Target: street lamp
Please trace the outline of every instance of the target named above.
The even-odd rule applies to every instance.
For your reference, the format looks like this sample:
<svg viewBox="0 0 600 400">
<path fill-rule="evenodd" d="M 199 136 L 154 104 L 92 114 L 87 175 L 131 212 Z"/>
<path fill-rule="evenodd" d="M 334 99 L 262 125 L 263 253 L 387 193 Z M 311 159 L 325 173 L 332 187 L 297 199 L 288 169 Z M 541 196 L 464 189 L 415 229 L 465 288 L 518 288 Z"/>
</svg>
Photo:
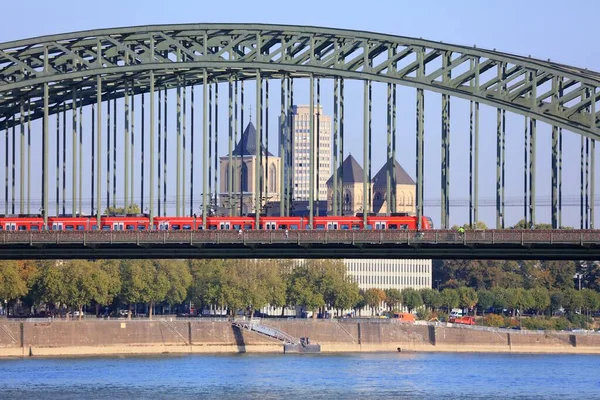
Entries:
<svg viewBox="0 0 600 400">
<path fill-rule="evenodd" d="M 440 279 L 436 279 L 435 281 L 437 285 L 437 289 L 439 292 L 439 288 L 441 281 Z"/>
</svg>

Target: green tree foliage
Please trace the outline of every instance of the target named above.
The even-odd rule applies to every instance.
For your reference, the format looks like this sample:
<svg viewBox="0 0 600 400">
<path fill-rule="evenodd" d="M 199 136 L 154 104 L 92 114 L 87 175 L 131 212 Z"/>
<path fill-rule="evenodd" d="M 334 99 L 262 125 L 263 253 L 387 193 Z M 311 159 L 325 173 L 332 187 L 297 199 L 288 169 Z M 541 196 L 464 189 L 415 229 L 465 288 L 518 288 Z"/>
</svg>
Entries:
<svg viewBox="0 0 600 400">
<path fill-rule="evenodd" d="M 448 312 L 453 308 L 458 307 L 460 302 L 460 298 L 458 293 L 456 289 L 450 289 L 446 288 L 440 292 L 441 300 L 442 305 L 446 307 Z"/>
<path fill-rule="evenodd" d="M 191 284 L 192 278 L 188 264 L 181 260 L 165 261 L 159 263 L 159 267 L 166 276 L 168 283 L 168 288 L 164 300 L 170 305 L 183 303 L 187 297 L 189 288 Z"/>
<path fill-rule="evenodd" d="M 416 290 L 411 288 L 407 288 L 402 291 L 403 304 L 408 310 L 410 312 L 423 305 L 423 300 L 422 300 L 420 292 Z"/>
<path fill-rule="evenodd" d="M 576 263 L 572 261 L 545 261 L 541 263 L 543 264 L 544 269 L 548 270 L 552 278 L 553 282 L 553 287 L 557 289 L 563 290 L 570 289 L 574 288 L 574 281 L 573 277 L 576 271 Z"/>
<path fill-rule="evenodd" d="M 290 283 L 288 291 L 288 303 L 292 305 L 300 306 L 306 310 L 313 310 L 313 318 L 316 318 L 317 310 L 325 305 L 325 299 L 323 294 L 319 289 L 319 270 L 313 265 L 304 265 L 295 268 L 290 277 Z"/>
<path fill-rule="evenodd" d="M 483 289 L 485 290 L 479 290 L 477 293 L 478 301 L 477 303 L 483 314 L 490 308 L 493 307 L 495 302 L 494 295 L 491 291 L 487 290 Z"/>
<path fill-rule="evenodd" d="M 433 311 L 442 306 L 441 295 L 439 291 L 432 289 L 425 288 L 427 289 L 421 289 L 420 293 L 425 307 L 432 311 Z"/>
<path fill-rule="evenodd" d="M 563 306 L 566 311 L 570 313 L 574 313 L 582 309 L 584 305 L 584 298 L 582 292 L 571 288 L 567 290 L 563 291 Z"/>
<path fill-rule="evenodd" d="M 364 291 L 363 295 L 366 305 L 370 307 L 372 316 L 374 313 L 374 309 L 380 306 L 382 302 L 384 302 L 386 298 L 385 292 L 381 289 L 371 288 Z"/>
<path fill-rule="evenodd" d="M 23 270 L 16 261 L 0 261 L 0 300 L 6 301 L 9 306 L 16 300 L 26 295 L 29 290 L 27 279 L 23 272 Z"/>
<path fill-rule="evenodd" d="M 474 309 L 478 301 L 478 297 L 476 292 L 473 288 L 467 287 L 461 287 L 458 289 L 459 301 L 459 305 L 461 308 Z"/>
<path fill-rule="evenodd" d="M 535 310 L 538 315 L 549 307 L 551 303 L 550 294 L 545 287 L 537 287 L 529 290 L 532 300 L 531 308 Z"/>
<path fill-rule="evenodd" d="M 386 300 L 385 300 L 389 310 L 391 311 L 394 309 L 398 308 L 398 305 L 403 303 L 403 296 L 401 291 L 397 289 L 386 289 L 385 292 L 386 296 Z"/>
<path fill-rule="evenodd" d="M 597 292 L 591 289 L 586 288 L 586 289 L 581 290 L 581 294 L 583 302 L 583 307 L 586 311 L 588 313 L 594 310 L 600 309 L 600 293 Z"/>
<path fill-rule="evenodd" d="M 126 208 L 122 207 L 109 207 L 105 209 L 104 214 L 105 215 L 117 215 L 136 214 L 140 214 L 141 212 L 139 205 L 138 205 L 134 203 L 130 205 Z"/>
</svg>

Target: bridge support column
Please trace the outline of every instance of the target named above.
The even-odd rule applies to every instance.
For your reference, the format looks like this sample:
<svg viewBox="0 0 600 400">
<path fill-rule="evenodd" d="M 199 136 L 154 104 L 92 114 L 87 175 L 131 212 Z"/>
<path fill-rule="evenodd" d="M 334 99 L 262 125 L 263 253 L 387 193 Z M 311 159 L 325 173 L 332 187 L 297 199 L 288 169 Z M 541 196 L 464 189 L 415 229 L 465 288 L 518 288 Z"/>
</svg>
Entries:
<svg viewBox="0 0 600 400">
<path fill-rule="evenodd" d="M 319 216 L 320 214 L 320 164 L 320 154 L 321 150 L 320 141 L 320 120 L 321 100 L 320 102 L 321 95 L 320 82 L 320 78 L 317 78 L 316 82 L 317 86 L 317 98 L 316 121 L 316 184 L 316 215 Z"/>
<path fill-rule="evenodd" d="M 218 90 L 219 86 L 217 82 L 215 82 L 215 87 L 214 91 L 215 95 L 214 104 L 214 149 L 213 154 L 214 160 L 214 207 L 215 213 L 217 210 L 218 191 L 219 189 L 217 185 L 218 177 Z"/>
<path fill-rule="evenodd" d="M 162 215 L 165 216 L 167 215 L 167 187 L 168 177 L 167 173 L 168 157 L 168 90 L 165 85 L 164 92 L 164 102 L 163 106 L 164 114 L 163 137 L 163 188 L 162 186 L 163 194 L 163 200 Z"/>
<path fill-rule="evenodd" d="M 20 183 L 19 187 L 20 193 L 20 202 L 19 213 L 24 215 L 24 196 L 24 188 L 25 184 L 24 179 L 24 152 L 25 144 L 24 109 L 24 102 L 21 98 L 20 105 L 20 116 L 19 120 L 20 130 L 20 144 L 19 148 L 20 152 L 20 169 L 19 173 L 20 179 Z"/>
<path fill-rule="evenodd" d="M 240 212 L 239 215 L 242 216 L 243 214 L 243 168 L 242 168 L 244 164 L 243 153 L 240 156 L 240 174 L 239 178 L 240 180 L 240 190 L 239 194 L 240 202 L 239 208 Z M 240 134 L 243 135 L 244 129 L 244 82 L 242 79 L 241 83 L 240 100 Z M 236 144 L 238 141 L 237 130 L 236 132 Z M 248 183 L 248 177 L 246 183 Z"/>
<path fill-rule="evenodd" d="M 229 100 L 228 105 L 229 117 L 228 145 L 228 155 L 227 186 L 229 205 L 229 210 L 228 215 L 233 216 L 235 207 L 233 201 L 233 171 L 234 173 L 233 164 L 233 154 L 234 139 L 233 135 L 234 129 L 233 102 L 233 79 L 231 74 L 228 79 L 228 94 Z"/>
<path fill-rule="evenodd" d="M 391 100 L 392 92 L 391 85 L 389 82 L 387 85 L 387 96 L 386 121 L 387 125 L 386 129 L 387 135 L 387 141 L 386 154 L 387 158 L 386 165 L 386 198 L 385 196 L 387 206 L 386 211 L 386 216 L 388 216 L 392 213 L 391 206 L 391 200 L 392 196 L 391 194 L 392 178 L 394 166 L 394 161 L 392 153 L 392 130 L 391 126 L 392 112 L 392 98 Z M 391 54 L 391 48 L 388 53 Z"/>
<path fill-rule="evenodd" d="M 396 213 L 397 211 L 397 180 L 395 164 L 396 162 L 396 123 L 397 117 L 396 113 L 397 101 L 397 91 L 396 84 L 393 84 L 392 87 L 392 158 L 393 162 L 392 175 L 392 187 L 391 198 L 388 202 L 391 208 L 391 212 Z"/>
<path fill-rule="evenodd" d="M 163 105 L 162 98 L 162 90 L 160 87 L 158 90 L 158 117 L 157 136 L 158 154 L 157 152 L 158 164 L 157 171 L 158 179 L 157 198 L 158 202 L 157 207 L 157 215 L 161 217 L 161 208 L 162 200 L 161 202 L 162 184 L 162 109 Z M 152 161 L 150 168 L 154 168 Z"/>
<path fill-rule="evenodd" d="M 107 197 L 106 202 L 107 211 L 110 207 L 111 194 L 110 191 L 110 186 L 111 180 L 110 182 L 111 148 L 111 104 L 110 97 L 107 101 L 107 122 L 106 131 L 107 135 L 106 162 L 107 160 L 106 167 L 106 193 Z"/>
<path fill-rule="evenodd" d="M 368 170 L 370 163 L 370 151 L 369 128 L 370 115 L 369 111 L 370 105 L 369 89 L 370 85 L 368 80 L 364 80 L 364 85 L 363 119 L 363 204 L 362 211 L 363 229 L 366 229 L 368 209 L 368 205 L 370 186 Z M 364 50 L 368 52 L 367 48 Z"/>
<path fill-rule="evenodd" d="M 72 152 L 71 154 L 72 158 L 71 162 L 72 186 L 72 217 L 75 217 L 77 213 L 77 202 L 76 195 L 78 171 L 77 170 L 77 111 L 77 93 L 74 87 L 72 95 Z M 21 150 L 21 188 L 23 184 L 23 153 Z M 20 146 L 23 147 L 23 139 Z M 23 197 L 22 190 L 21 192 L 21 198 Z M 23 208 L 21 199 L 21 209 Z M 23 135 L 23 129 L 22 131 L 22 137 Z"/>
<path fill-rule="evenodd" d="M 255 198 L 255 205 L 254 209 L 255 213 L 255 222 L 256 226 L 255 229 L 259 229 L 260 220 L 261 202 L 260 194 L 262 157 L 261 158 L 262 145 L 261 141 L 262 121 L 262 80 L 261 71 L 257 68 L 256 73 L 256 132 L 257 130 L 255 146 L 256 151 L 255 166 L 254 192 Z"/>
<path fill-rule="evenodd" d="M 48 183 L 48 164 L 49 142 L 49 84 L 44 82 L 44 100 L 43 133 L 42 167 L 42 196 L 43 200 L 42 211 L 44 219 L 44 229 L 48 229 Z M 44 45 L 44 71 L 48 72 L 48 47 Z M 100 76 L 98 76 L 98 83 L 100 83 Z"/>
<path fill-rule="evenodd" d="M 535 217 L 536 199 L 536 143 L 537 123 L 536 119 L 532 118 L 530 120 L 530 165 L 529 172 L 530 206 L 530 219 L 529 228 L 534 230 L 535 226 L 536 215 Z M 529 72 L 530 78 L 530 82 L 532 82 L 532 86 L 530 98 L 533 110 L 537 108 L 537 76 L 535 71 L 533 72 Z"/>
<path fill-rule="evenodd" d="M 206 230 L 207 217 L 208 185 L 208 160 L 207 156 L 209 127 L 208 126 L 208 103 L 209 99 L 208 92 L 208 72 L 206 68 L 204 68 L 203 75 L 203 158 L 203 173 L 202 212 L 202 221 L 203 229 Z M 205 42 L 204 46 L 206 52 L 207 42 L 206 33 L 204 37 Z"/>
<path fill-rule="evenodd" d="M 102 82 L 101 77 L 99 74 L 97 77 L 97 113 L 96 118 L 97 142 L 96 167 L 97 171 L 96 192 L 97 197 L 96 201 L 97 207 L 96 213 L 97 223 L 97 229 L 101 230 L 101 210 L 102 172 L 102 130 Z M 100 57 L 100 43 L 98 43 L 98 51 Z"/>
<path fill-rule="evenodd" d="M 212 152 L 213 148 L 213 118 L 212 114 L 213 110 L 213 86 L 209 79 L 208 90 L 208 129 L 209 133 L 208 142 L 208 148 L 204 151 L 208 158 L 208 203 L 210 207 L 209 212 L 210 214 L 210 209 L 212 209 L 212 200 L 213 180 L 212 176 L 213 158 Z"/>
<path fill-rule="evenodd" d="M 134 82 L 132 81 L 130 90 L 131 92 L 131 111 L 130 134 L 130 143 L 129 160 L 130 166 L 129 170 L 130 176 L 130 187 L 129 189 L 130 193 L 130 197 L 129 199 L 131 204 L 135 203 L 135 138 L 135 99 Z M 143 213 L 143 208 L 139 210 Z"/>
<path fill-rule="evenodd" d="M 185 215 L 186 184 L 187 175 L 186 171 L 187 159 L 187 143 L 186 139 L 187 129 L 187 121 L 186 117 L 187 109 L 187 88 L 186 81 L 184 78 L 183 82 L 184 82 L 182 90 L 183 92 L 183 98 L 182 121 L 182 160 L 181 164 L 178 164 L 178 168 L 181 168 L 182 172 L 181 185 L 181 196 L 179 204 L 181 214 Z M 194 214 L 190 213 L 189 215 L 190 217 Z"/>
<path fill-rule="evenodd" d="M 144 187 L 145 163 L 145 99 L 145 94 L 141 94 L 141 121 L 140 144 L 140 208 L 143 213 L 145 211 L 144 204 L 144 198 L 145 194 Z M 151 89 L 150 96 L 154 98 L 154 93 Z M 152 119 L 154 116 L 152 112 Z"/>
<path fill-rule="evenodd" d="M 56 112 L 56 161 L 55 165 L 56 169 L 55 182 L 55 214 L 57 217 L 60 213 L 60 153 L 61 155 L 60 146 L 60 106 L 57 105 Z M 6 169 L 7 179 L 8 184 L 8 168 Z M 7 153 L 8 151 L 8 137 L 7 139 Z M 7 165 L 8 163 L 8 157 L 7 159 Z"/>
<path fill-rule="evenodd" d="M 116 199 L 117 181 L 117 172 L 116 174 L 117 166 L 117 100 L 116 96 L 113 100 L 113 109 L 114 119 L 112 129 L 113 127 L 113 157 L 112 174 L 113 172 L 112 181 L 113 194 L 112 201 L 112 205 L 115 209 L 117 205 Z"/>
<path fill-rule="evenodd" d="M 124 149 L 123 153 L 124 169 L 124 177 L 123 181 L 124 187 L 124 209 L 126 214 L 128 212 L 129 202 L 129 182 L 130 166 L 129 162 L 130 142 L 130 119 L 129 96 L 129 86 L 128 82 L 125 82 L 124 107 Z"/>
<path fill-rule="evenodd" d="M 443 229 L 448 229 L 450 224 L 449 217 L 449 197 L 450 173 L 449 169 L 450 163 L 450 95 L 442 94 L 442 118 L 441 125 L 442 129 L 441 140 L 442 144 L 441 149 L 442 152 L 441 157 L 441 192 L 442 196 L 441 201 L 441 224 Z M 448 68 L 451 60 L 451 52 L 446 52 L 443 57 L 443 68 Z M 451 78 L 449 71 L 443 74 L 443 82 L 449 82 Z"/>
<path fill-rule="evenodd" d="M 558 221 L 558 127 L 554 126 L 552 128 L 552 147 L 551 170 L 551 215 L 552 229 L 559 229 L 560 227 Z"/>
<path fill-rule="evenodd" d="M 344 181 L 343 172 L 344 150 L 344 114 L 345 116 L 344 107 L 344 78 L 340 78 L 339 111 L 339 168 L 340 172 L 339 181 L 339 198 L 338 202 L 340 210 L 340 215 L 343 216 L 344 214 Z"/>
<path fill-rule="evenodd" d="M 181 168 L 182 136 L 182 129 L 181 88 L 181 82 L 179 77 L 177 83 L 176 97 L 177 117 L 176 125 L 177 129 L 176 152 L 176 178 L 175 215 L 180 218 L 181 214 Z M 180 60 L 180 52 L 178 49 L 178 60 Z"/>
<path fill-rule="evenodd" d="M 196 215 L 194 211 L 194 152 L 195 130 L 195 88 L 193 85 L 190 90 L 190 110 L 191 118 L 190 125 L 191 123 L 190 142 L 190 199 L 189 204 L 190 212 L 190 216 Z"/>
<path fill-rule="evenodd" d="M 150 129 L 149 136 L 150 144 L 149 142 L 150 162 L 150 180 L 149 185 L 150 189 L 149 202 L 149 208 L 150 230 L 154 229 L 153 219 L 154 217 L 154 175 L 155 171 L 154 152 L 154 124 L 155 102 L 155 93 L 154 71 L 150 71 L 150 91 L 149 95 L 150 99 Z M 154 40 L 151 38 L 151 52 L 154 52 Z M 143 143 L 144 133 L 142 129 L 142 149 L 143 147 Z M 143 188 L 143 172 L 142 174 L 142 190 Z M 141 195 L 143 199 L 144 194 L 143 189 Z M 142 160 L 144 160 L 144 156 L 142 152 Z"/>
<path fill-rule="evenodd" d="M 95 148 L 96 143 L 95 126 L 96 128 L 95 122 L 96 118 L 95 113 L 95 106 L 93 103 L 91 106 L 91 153 L 91 182 L 90 187 L 91 191 L 90 202 L 90 211 L 91 215 L 95 215 L 95 208 L 96 206 L 94 202 L 95 196 L 95 164 L 96 166 L 95 153 L 96 155 Z"/>
<path fill-rule="evenodd" d="M 478 222 L 478 180 L 479 164 L 478 160 L 479 152 L 479 102 L 470 101 L 470 151 L 469 174 L 469 193 L 470 197 L 469 204 L 470 211 L 469 216 L 469 224 L 472 230 Z M 473 91 L 479 87 L 479 58 L 470 58 L 470 68 L 475 70 L 475 78 L 469 83 Z"/>
<path fill-rule="evenodd" d="M 423 206 L 424 190 L 424 121 L 424 93 L 423 89 L 417 89 L 416 114 L 416 174 L 417 178 L 416 193 L 416 203 L 417 225 L 419 231 L 422 227 Z M 424 56 L 424 49 L 420 48 L 417 53 L 418 66 L 417 73 L 417 78 L 421 78 L 425 75 Z"/>
<path fill-rule="evenodd" d="M 315 164 L 314 155 L 315 148 L 314 137 L 315 133 L 314 118 L 314 74 L 311 73 L 309 83 L 310 84 L 309 95 L 309 224 L 311 229 L 314 229 L 313 223 L 314 211 L 313 213 L 314 191 L 315 182 L 314 173 Z"/>
<path fill-rule="evenodd" d="M 27 111 L 27 214 L 31 214 L 31 113 L 30 100 L 28 100 Z M 81 194 L 80 197 L 81 200 Z"/>
</svg>

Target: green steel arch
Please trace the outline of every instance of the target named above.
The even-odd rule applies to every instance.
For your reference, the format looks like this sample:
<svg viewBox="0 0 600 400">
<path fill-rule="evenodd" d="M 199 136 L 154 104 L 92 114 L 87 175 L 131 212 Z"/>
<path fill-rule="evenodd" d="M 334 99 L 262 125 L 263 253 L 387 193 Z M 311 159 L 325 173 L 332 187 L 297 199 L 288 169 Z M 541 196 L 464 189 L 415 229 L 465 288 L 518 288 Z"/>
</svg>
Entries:
<svg viewBox="0 0 600 400">
<path fill-rule="evenodd" d="M 598 140 L 599 112 L 596 108 L 599 95 L 600 73 L 556 63 L 473 47 L 454 45 L 420 39 L 360 31 L 304 26 L 249 24 L 183 24 L 145 26 L 85 31 L 0 43 L 0 130 L 19 124 L 20 111 L 25 109 L 23 117 L 36 119 L 44 116 L 44 86 L 48 83 L 49 114 L 57 113 L 57 105 L 71 109 L 74 90 L 83 105 L 95 103 L 97 75 L 102 77 L 102 100 L 123 97 L 128 81 L 135 81 L 134 93 L 149 92 L 150 71 L 154 72 L 156 84 L 165 88 L 176 87 L 184 77 L 186 85 L 201 84 L 204 71 L 208 71 L 212 81 L 223 81 L 233 74 L 239 79 L 254 79 L 256 70 L 260 70 L 263 78 L 287 76 L 296 77 L 339 77 L 399 84 L 467 99 L 520 114 Z"/>
</svg>

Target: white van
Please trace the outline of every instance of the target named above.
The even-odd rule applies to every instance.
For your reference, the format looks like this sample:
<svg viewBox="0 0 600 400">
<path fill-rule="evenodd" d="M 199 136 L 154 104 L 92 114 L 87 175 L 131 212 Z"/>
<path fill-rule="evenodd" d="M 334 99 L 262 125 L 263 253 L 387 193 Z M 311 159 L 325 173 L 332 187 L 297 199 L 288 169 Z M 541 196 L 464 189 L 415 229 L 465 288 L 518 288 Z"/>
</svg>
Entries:
<svg viewBox="0 0 600 400">
<path fill-rule="evenodd" d="M 462 309 L 455 308 L 451 310 L 449 317 L 452 318 L 462 317 L 464 314 Z"/>
</svg>

